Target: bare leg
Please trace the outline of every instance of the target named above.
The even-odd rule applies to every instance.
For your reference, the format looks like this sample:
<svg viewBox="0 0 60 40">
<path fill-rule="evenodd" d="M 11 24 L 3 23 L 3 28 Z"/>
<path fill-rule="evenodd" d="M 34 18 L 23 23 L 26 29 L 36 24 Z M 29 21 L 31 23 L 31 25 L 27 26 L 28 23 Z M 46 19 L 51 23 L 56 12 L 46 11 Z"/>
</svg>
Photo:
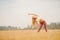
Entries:
<svg viewBox="0 0 60 40">
<path fill-rule="evenodd" d="M 34 24 L 32 24 L 32 30 L 34 28 Z"/>
<path fill-rule="evenodd" d="M 39 27 L 38 23 L 36 22 L 35 24 L 37 28 Z"/>
</svg>

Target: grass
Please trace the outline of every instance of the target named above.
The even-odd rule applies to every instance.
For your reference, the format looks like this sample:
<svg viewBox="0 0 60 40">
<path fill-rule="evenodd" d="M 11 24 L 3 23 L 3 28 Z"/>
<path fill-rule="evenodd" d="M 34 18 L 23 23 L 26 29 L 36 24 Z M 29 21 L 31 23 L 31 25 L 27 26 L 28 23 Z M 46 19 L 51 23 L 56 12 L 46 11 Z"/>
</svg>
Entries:
<svg viewBox="0 0 60 40">
<path fill-rule="evenodd" d="M 40 32 L 37 32 L 37 30 L 2 30 L 4 31 L 0 31 L 0 40 L 60 40 L 60 30 L 48 30 L 48 32 L 45 32 L 45 30 L 41 30 Z"/>
</svg>

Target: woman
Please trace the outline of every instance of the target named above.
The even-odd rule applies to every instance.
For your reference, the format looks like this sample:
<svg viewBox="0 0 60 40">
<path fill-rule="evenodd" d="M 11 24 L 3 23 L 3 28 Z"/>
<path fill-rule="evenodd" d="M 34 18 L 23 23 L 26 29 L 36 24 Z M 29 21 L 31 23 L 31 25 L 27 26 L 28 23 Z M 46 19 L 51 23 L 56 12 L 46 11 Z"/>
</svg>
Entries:
<svg viewBox="0 0 60 40">
<path fill-rule="evenodd" d="M 37 21 L 38 15 L 31 13 L 33 14 L 29 14 L 27 15 L 32 15 L 32 28 L 33 30 L 34 26 L 37 26 Z"/>
<path fill-rule="evenodd" d="M 46 22 L 46 21 L 42 19 L 39 20 L 40 25 L 38 29 L 38 33 L 40 31 L 43 25 L 44 25 L 45 30 L 47 33 Z"/>
</svg>

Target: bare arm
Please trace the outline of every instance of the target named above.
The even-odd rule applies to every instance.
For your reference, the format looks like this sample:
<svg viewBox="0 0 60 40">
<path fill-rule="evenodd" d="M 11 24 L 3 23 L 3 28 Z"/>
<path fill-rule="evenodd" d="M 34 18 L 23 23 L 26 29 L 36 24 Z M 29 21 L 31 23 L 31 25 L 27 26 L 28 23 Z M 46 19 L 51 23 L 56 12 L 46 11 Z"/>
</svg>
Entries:
<svg viewBox="0 0 60 40">
<path fill-rule="evenodd" d="M 29 13 L 27 14 L 30 15 L 39 16 L 37 14 Z"/>
</svg>

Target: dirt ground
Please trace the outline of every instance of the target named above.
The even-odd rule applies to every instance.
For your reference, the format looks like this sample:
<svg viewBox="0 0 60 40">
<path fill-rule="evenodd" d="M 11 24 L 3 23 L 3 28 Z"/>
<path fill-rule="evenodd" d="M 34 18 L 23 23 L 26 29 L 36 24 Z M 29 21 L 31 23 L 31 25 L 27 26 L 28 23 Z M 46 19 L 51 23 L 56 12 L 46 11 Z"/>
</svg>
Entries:
<svg viewBox="0 0 60 40">
<path fill-rule="evenodd" d="M 48 32 L 45 32 L 45 30 L 41 30 L 40 32 L 37 32 L 37 30 L 3 30 L 5 31 L 0 31 L 0 40 L 60 40 L 60 30 L 48 30 Z"/>
</svg>

